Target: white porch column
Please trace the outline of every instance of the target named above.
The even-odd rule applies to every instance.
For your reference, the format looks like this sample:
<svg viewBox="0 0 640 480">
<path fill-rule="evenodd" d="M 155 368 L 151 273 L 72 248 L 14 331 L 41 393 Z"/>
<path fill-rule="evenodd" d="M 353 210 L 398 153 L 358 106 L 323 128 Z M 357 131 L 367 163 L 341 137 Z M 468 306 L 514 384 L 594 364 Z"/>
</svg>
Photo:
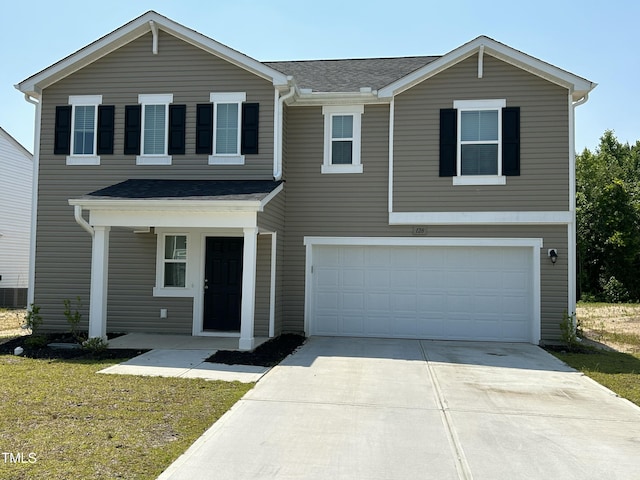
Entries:
<svg viewBox="0 0 640 480">
<path fill-rule="evenodd" d="M 106 340 L 106 323 L 108 279 L 109 239 L 110 227 L 106 226 L 95 226 L 94 231 L 92 245 L 91 277 L 90 290 L 89 329 L 89 338 L 100 337 Z"/>
<path fill-rule="evenodd" d="M 257 242 L 257 235 L 258 229 L 253 227 L 243 229 L 244 235 L 243 260 L 242 291 L 241 316 L 241 323 L 239 345 L 239 350 L 249 350 L 253 349 L 255 344 L 254 335 L 255 296 L 256 280 Z"/>
</svg>

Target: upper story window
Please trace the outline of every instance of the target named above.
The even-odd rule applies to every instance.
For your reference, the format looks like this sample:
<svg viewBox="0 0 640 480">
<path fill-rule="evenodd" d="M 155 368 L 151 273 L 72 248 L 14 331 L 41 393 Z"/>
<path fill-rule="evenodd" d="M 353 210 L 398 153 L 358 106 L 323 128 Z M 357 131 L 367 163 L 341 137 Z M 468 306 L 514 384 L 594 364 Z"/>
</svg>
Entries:
<svg viewBox="0 0 640 480">
<path fill-rule="evenodd" d="M 160 165 L 171 164 L 171 158 L 168 154 L 168 148 L 167 143 L 169 123 L 169 106 L 173 101 L 173 94 L 166 94 L 164 95 L 139 95 L 138 100 L 142 107 L 141 144 L 141 151 L 136 160 L 138 164 L 147 164 Z"/>
<path fill-rule="evenodd" d="M 214 123 L 213 130 L 213 153 L 209 159 L 209 164 L 244 164 L 244 157 L 241 153 L 241 104 L 246 101 L 246 95 L 244 92 L 232 93 L 210 93 L 210 101 L 212 102 L 214 111 L 213 118 Z"/>
<path fill-rule="evenodd" d="M 363 169 L 361 162 L 361 116 L 364 112 L 364 105 L 354 106 L 323 106 L 324 124 L 324 158 L 321 173 L 362 173 Z"/>
<path fill-rule="evenodd" d="M 139 105 L 130 105 L 125 107 L 125 125 L 124 154 L 136 156 L 136 165 L 171 165 L 173 155 L 185 154 L 185 132 L 186 106 L 173 104 L 173 94 L 139 94 L 138 99 Z"/>
<path fill-rule="evenodd" d="M 519 107 L 506 108 L 506 99 L 495 100 L 473 100 L 455 101 L 452 109 L 443 109 L 440 113 L 440 176 L 453 176 L 453 185 L 506 185 L 506 176 L 519 175 L 519 143 L 520 139 L 519 126 Z"/>
<path fill-rule="evenodd" d="M 207 154 L 209 165 L 244 165 L 246 154 L 258 155 L 259 139 L 259 103 L 246 103 L 246 92 L 212 92 L 210 96 L 210 103 L 198 104 L 196 118 L 196 154 Z"/>
<path fill-rule="evenodd" d="M 114 106 L 102 105 L 102 95 L 78 95 L 69 97 L 67 105 L 56 106 L 55 111 L 54 144 L 54 155 L 66 155 L 66 165 L 100 165 L 100 155 L 108 155 L 113 154 L 114 128 Z"/>
<path fill-rule="evenodd" d="M 102 102 L 102 95 L 82 95 L 80 96 L 69 96 L 69 103 L 71 110 L 70 131 L 71 129 L 69 153 L 65 162 L 69 165 L 99 165 L 101 159 L 97 154 L 98 107 Z"/>
</svg>

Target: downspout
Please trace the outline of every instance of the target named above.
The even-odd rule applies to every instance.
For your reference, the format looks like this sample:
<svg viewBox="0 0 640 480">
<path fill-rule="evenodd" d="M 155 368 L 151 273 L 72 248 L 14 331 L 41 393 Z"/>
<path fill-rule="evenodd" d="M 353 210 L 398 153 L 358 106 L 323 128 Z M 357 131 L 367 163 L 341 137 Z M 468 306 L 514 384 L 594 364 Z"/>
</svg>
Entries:
<svg viewBox="0 0 640 480">
<path fill-rule="evenodd" d="M 570 93 L 569 97 L 571 106 L 570 117 L 570 170 L 569 174 L 570 184 L 570 192 L 569 205 L 571 213 L 571 222 L 568 226 L 568 244 L 571 251 L 568 252 L 568 284 L 569 288 L 568 295 L 568 306 L 567 311 L 572 319 L 574 331 L 577 326 L 575 314 L 577 299 L 576 291 L 577 287 L 577 229 L 576 206 L 576 163 L 575 140 L 575 108 L 585 103 L 589 97 L 587 92 L 583 97 L 573 103 Z"/>
<path fill-rule="evenodd" d="M 277 115 L 276 126 L 274 134 L 276 138 L 274 144 L 276 151 L 274 157 L 274 170 L 273 175 L 275 180 L 279 180 L 282 178 L 283 162 L 283 147 L 282 149 L 283 141 L 283 114 L 284 102 L 295 95 L 295 87 L 291 84 L 293 77 L 289 76 L 287 79 L 290 86 L 289 92 L 278 99 L 277 110 Z"/>
<path fill-rule="evenodd" d="M 74 205 L 74 217 L 77 223 L 86 231 L 93 237 L 95 233 L 94 229 L 91 226 L 84 218 L 82 214 L 83 208 L 79 205 Z"/>
<path fill-rule="evenodd" d="M 25 92 L 24 97 L 27 102 L 35 105 L 36 109 L 34 131 L 34 142 L 33 161 L 32 184 L 31 216 L 30 231 L 29 262 L 28 281 L 27 306 L 30 310 L 35 301 L 35 267 L 36 245 L 37 214 L 38 194 L 39 162 L 40 140 L 41 103 Z"/>
</svg>

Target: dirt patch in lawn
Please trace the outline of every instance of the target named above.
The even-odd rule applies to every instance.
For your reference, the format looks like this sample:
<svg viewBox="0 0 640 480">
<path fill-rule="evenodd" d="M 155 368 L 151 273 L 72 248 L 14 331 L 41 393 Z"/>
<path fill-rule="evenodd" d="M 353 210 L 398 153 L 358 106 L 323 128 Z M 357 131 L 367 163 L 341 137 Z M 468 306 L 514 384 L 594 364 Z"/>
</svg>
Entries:
<svg viewBox="0 0 640 480">
<path fill-rule="evenodd" d="M 588 339 L 604 344 L 621 352 L 630 353 L 640 353 L 640 304 L 593 304 L 586 303 L 577 305 L 576 316 L 584 336 Z"/>
<path fill-rule="evenodd" d="M 28 329 L 21 328 L 25 321 L 26 309 L 0 309 L 0 343 L 7 340 L 7 338 L 18 336 L 27 335 L 30 333 Z"/>
<path fill-rule="evenodd" d="M 275 366 L 305 342 L 305 336 L 294 334 L 283 334 L 268 341 L 258 346 L 252 351 L 237 351 L 219 350 L 205 361 L 215 363 L 264 366 L 267 367 Z"/>
</svg>

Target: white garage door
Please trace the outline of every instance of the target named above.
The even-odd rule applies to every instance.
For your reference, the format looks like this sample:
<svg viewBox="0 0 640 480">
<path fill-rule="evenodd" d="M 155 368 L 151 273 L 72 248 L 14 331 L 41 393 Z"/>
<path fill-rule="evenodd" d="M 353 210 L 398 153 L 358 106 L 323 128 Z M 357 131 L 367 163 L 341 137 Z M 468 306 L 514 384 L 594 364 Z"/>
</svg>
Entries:
<svg viewBox="0 0 640 480">
<path fill-rule="evenodd" d="M 532 257 L 530 248 L 512 247 L 355 246 L 313 245 L 309 319 L 310 335 L 393 337 L 501 341 L 532 341 Z"/>
</svg>

